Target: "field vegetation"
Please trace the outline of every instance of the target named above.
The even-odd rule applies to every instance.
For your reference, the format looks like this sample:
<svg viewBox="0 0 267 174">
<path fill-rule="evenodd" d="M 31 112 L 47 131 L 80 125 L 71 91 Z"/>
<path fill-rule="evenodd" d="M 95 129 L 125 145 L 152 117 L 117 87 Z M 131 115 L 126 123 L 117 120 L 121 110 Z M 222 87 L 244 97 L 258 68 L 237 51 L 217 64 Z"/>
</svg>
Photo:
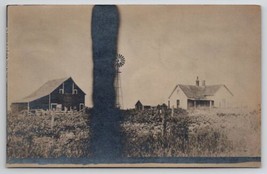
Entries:
<svg viewBox="0 0 267 174">
<path fill-rule="evenodd" d="M 252 111 L 236 109 L 223 110 L 217 109 L 192 110 L 187 112 L 181 109 L 173 111 L 167 109 L 166 113 L 154 112 L 153 110 L 141 111 L 130 110 L 125 112 L 125 120 L 122 126 L 125 133 L 126 134 L 125 155 L 133 157 L 153 157 L 157 156 L 180 157 L 186 157 L 207 156 L 211 157 L 222 156 L 260 156 L 260 111 L 256 110 Z M 163 125 L 165 121 L 166 126 Z"/>
<path fill-rule="evenodd" d="M 224 156 L 260 156 L 260 110 L 230 109 L 225 110 L 216 109 L 190 110 L 188 111 L 180 109 L 170 110 L 171 109 L 164 110 L 152 109 L 140 111 L 132 109 L 122 111 L 123 119 L 121 122 L 121 135 L 123 142 L 123 157 L 186 157 L 207 156 L 211 157 Z M 49 112 L 31 113 L 23 112 L 16 114 L 10 112 L 8 115 L 7 126 L 7 155 L 9 159 L 20 158 L 30 158 L 85 157 L 90 157 L 90 130 L 89 132 L 90 111 L 85 112 L 73 112 L 63 113 Z"/>
</svg>

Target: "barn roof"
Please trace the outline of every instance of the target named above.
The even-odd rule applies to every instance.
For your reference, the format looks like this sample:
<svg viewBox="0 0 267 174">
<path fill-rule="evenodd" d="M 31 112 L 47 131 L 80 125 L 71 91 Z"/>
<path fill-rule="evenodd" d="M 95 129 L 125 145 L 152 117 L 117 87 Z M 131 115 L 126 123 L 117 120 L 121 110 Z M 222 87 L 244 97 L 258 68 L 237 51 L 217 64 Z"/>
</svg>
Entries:
<svg viewBox="0 0 267 174">
<path fill-rule="evenodd" d="M 62 83 L 71 78 L 72 77 L 65 77 L 67 78 L 56 79 L 48 81 L 38 89 L 34 92 L 28 96 L 18 101 L 17 101 L 13 103 L 24 103 L 28 102 L 33 101 L 40 98 L 48 95 L 61 85 Z"/>
<path fill-rule="evenodd" d="M 228 92 L 232 95 L 233 95 L 231 91 L 224 85 L 208 85 L 204 86 L 186 85 L 178 84 L 173 91 L 169 97 L 170 98 L 173 93 L 176 89 L 177 87 L 181 87 L 180 88 L 188 98 L 197 99 L 205 99 L 206 96 L 214 96 L 218 90 L 222 87 L 225 87 Z"/>
</svg>

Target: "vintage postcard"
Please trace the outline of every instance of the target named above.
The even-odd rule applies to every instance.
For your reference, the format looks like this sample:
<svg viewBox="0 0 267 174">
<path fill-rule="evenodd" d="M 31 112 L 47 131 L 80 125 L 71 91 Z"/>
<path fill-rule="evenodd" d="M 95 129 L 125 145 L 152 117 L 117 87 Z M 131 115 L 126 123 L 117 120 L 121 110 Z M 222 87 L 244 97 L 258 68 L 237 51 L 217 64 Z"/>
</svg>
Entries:
<svg viewBox="0 0 267 174">
<path fill-rule="evenodd" d="M 9 5 L 7 9 L 7 132 L 6 163 L 7 167 L 260 167 L 261 163 L 261 7 L 256 5 L 84 5 Z"/>
</svg>

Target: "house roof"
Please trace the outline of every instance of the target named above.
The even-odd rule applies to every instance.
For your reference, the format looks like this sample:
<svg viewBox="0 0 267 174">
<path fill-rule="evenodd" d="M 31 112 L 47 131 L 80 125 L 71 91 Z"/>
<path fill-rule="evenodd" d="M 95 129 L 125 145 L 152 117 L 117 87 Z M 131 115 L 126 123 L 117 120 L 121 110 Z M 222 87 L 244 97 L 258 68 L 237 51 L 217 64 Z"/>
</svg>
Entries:
<svg viewBox="0 0 267 174">
<path fill-rule="evenodd" d="M 172 94 L 173 94 L 177 87 L 181 87 L 180 88 L 188 98 L 197 99 L 205 99 L 207 95 L 208 96 L 214 96 L 218 90 L 222 87 L 225 87 L 228 92 L 233 96 L 232 92 L 224 85 L 208 85 L 204 86 L 186 85 L 178 84 L 174 89 L 169 97 L 170 98 Z"/>
<path fill-rule="evenodd" d="M 62 83 L 71 78 L 72 77 L 65 77 L 67 78 L 56 79 L 48 81 L 38 89 L 34 92 L 28 96 L 20 100 L 13 102 L 16 103 L 24 103 L 28 102 L 33 101 L 40 98 L 48 95 L 61 85 Z"/>
</svg>

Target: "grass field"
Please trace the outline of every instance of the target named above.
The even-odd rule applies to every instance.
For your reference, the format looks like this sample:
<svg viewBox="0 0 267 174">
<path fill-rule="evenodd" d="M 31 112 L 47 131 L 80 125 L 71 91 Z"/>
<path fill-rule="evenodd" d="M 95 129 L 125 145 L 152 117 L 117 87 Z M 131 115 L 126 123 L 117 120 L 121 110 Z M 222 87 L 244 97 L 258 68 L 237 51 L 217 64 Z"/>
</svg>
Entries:
<svg viewBox="0 0 267 174">
<path fill-rule="evenodd" d="M 87 124 L 88 114 L 80 113 L 62 113 L 54 114 L 54 121 L 52 121 L 52 114 L 48 113 L 41 115 L 36 114 L 32 115 L 25 114 L 13 115 L 9 112 L 8 119 L 8 125 L 7 129 L 8 133 L 7 140 L 7 154 L 8 158 L 28 158 L 32 157 L 37 158 L 60 157 L 62 156 L 69 157 L 84 157 L 89 156 L 88 148 L 89 130 Z"/>
<path fill-rule="evenodd" d="M 125 114 L 127 118 L 122 125 L 127 138 L 125 148 L 125 154 L 128 156 L 141 157 L 162 156 L 181 156 L 185 157 L 206 156 L 212 157 L 221 156 L 260 156 L 260 111 L 252 111 L 236 109 L 223 110 L 215 109 L 210 110 L 194 110 L 187 112 L 183 110 L 176 110 L 172 117 L 170 111 L 167 111 L 166 125 L 165 132 L 163 124 L 162 114 L 153 113 L 153 111 L 145 111 L 137 112 L 133 110 Z M 148 117 L 154 114 L 154 117 Z"/>
<path fill-rule="evenodd" d="M 186 111 L 181 109 L 176 109 L 173 113 L 169 110 L 161 112 L 158 110 L 147 110 L 143 111 L 129 110 L 122 111 L 123 119 L 121 122 L 121 137 L 123 137 L 123 156 L 128 157 L 185 157 L 206 156 L 210 157 L 223 156 L 260 156 L 260 110 L 223 109 L 197 110 Z M 90 112 L 84 113 L 77 112 L 71 113 L 48 113 L 27 115 L 26 113 L 16 114 L 8 113 L 7 132 L 7 152 L 8 158 L 53 158 L 65 156 L 66 157 L 90 157 L 90 134 L 89 130 Z"/>
</svg>

